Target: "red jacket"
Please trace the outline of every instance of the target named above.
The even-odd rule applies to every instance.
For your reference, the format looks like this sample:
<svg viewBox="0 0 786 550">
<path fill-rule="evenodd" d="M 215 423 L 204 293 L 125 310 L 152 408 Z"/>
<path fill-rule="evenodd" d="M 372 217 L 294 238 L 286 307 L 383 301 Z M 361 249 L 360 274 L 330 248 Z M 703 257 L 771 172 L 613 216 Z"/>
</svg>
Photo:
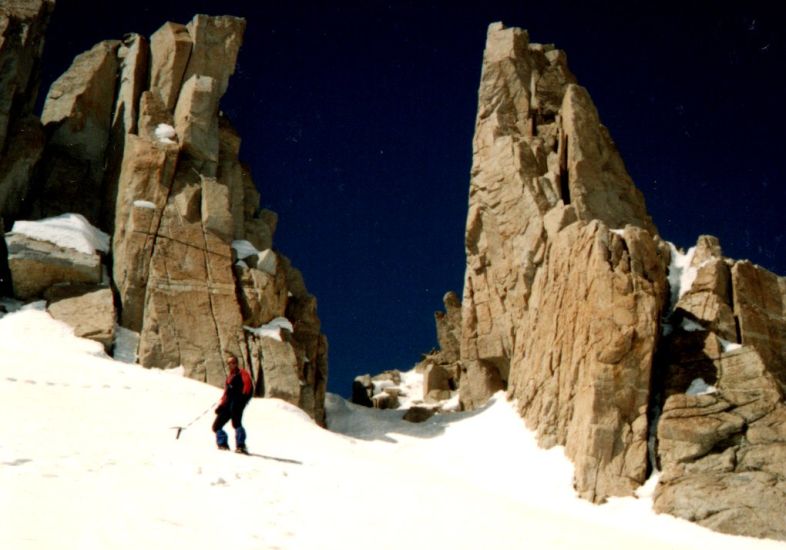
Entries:
<svg viewBox="0 0 786 550">
<path fill-rule="evenodd" d="M 253 384 L 249 371 L 238 367 L 234 372 L 230 372 L 225 383 L 225 390 L 219 406 L 227 405 L 231 406 L 241 403 L 245 404 L 252 396 L 253 390 Z"/>
</svg>

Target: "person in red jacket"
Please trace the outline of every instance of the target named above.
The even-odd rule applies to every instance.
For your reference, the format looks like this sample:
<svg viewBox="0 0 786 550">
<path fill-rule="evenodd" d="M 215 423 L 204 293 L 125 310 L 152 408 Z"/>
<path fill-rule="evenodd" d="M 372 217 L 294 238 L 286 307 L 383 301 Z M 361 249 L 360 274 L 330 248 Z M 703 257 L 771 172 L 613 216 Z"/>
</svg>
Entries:
<svg viewBox="0 0 786 550">
<path fill-rule="evenodd" d="M 233 353 L 226 353 L 226 361 L 229 371 L 225 385 L 225 391 L 219 404 L 215 411 L 217 415 L 212 427 L 218 448 L 222 450 L 229 450 L 228 435 L 223 429 L 226 423 L 231 420 L 235 433 L 236 445 L 236 452 L 246 454 L 248 453 L 246 446 L 246 432 L 242 425 L 242 416 L 245 408 L 252 396 L 253 390 L 253 384 L 249 372 L 239 366 L 238 358 Z"/>
</svg>

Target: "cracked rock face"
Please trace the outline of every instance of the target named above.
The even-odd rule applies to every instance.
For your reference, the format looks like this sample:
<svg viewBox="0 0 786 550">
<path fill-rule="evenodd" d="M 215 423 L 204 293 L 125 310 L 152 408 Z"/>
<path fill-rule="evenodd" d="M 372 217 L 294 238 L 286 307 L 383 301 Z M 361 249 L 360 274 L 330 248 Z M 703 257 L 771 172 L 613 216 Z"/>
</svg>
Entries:
<svg viewBox="0 0 786 550">
<path fill-rule="evenodd" d="M 576 466 L 574 483 L 579 495 L 592 500 L 604 500 L 607 496 L 628 495 L 647 478 L 647 414 L 652 360 L 658 335 L 660 310 L 666 295 L 662 257 L 656 240 L 645 230 L 629 225 L 622 235 L 610 231 L 601 221 L 587 223 L 577 222 L 564 228 L 547 245 L 543 261 L 534 279 L 529 311 L 521 320 L 511 363 L 508 389 L 511 396 L 518 398 L 520 412 L 530 426 L 536 429 L 543 445 L 565 445 L 567 454 Z"/>
<path fill-rule="evenodd" d="M 46 139 L 41 133 L 37 180 L 31 183 L 21 167 L 12 174 L 32 185 L 38 198 L 27 215 L 34 218 L 76 211 L 112 235 L 110 276 L 116 292 L 119 325 L 139 333 L 138 360 L 145 367 L 172 368 L 182 365 L 189 376 L 222 387 L 226 374 L 223 353 L 234 352 L 251 371 L 257 394 L 283 398 L 300 407 L 324 425 L 324 397 L 327 375 L 327 340 L 322 334 L 314 296 L 309 295 L 301 276 L 286 258 L 272 248 L 277 216 L 269 211 L 259 211 L 259 195 L 247 169 L 239 162 L 240 139 L 230 123 L 219 115 L 219 102 L 227 89 L 241 45 L 246 20 L 234 17 L 197 15 L 188 25 L 166 23 L 148 39 L 132 33 L 121 41 L 104 41 L 78 57 L 49 90 L 42 117 Z M 55 283 L 100 282 L 102 267 L 98 256 L 89 282 L 81 274 L 84 269 L 79 262 L 63 260 L 43 244 L 36 247 L 12 240 L 13 260 L 49 266 L 35 288 L 20 288 L 20 280 L 30 287 L 35 279 L 20 275 L 15 277 L 20 297 L 44 294 Z M 71 314 L 70 304 L 91 303 L 86 293 L 52 304 L 52 310 L 82 326 L 86 321 Z M 18 209 L 2 200 L 21 185 L 0 183 L 0 215 L 17 217 Z M 235 240 L 258 247 L 253 259 L 236 257 Z M 277 331 L 251 331 L 279 318 L 288 319 Z M 104 333 L 87 326 L 83 333 L 107 340 Z M 69 281 L 68 269 L 79 274 Z M 42 11 L 51 4 L 38 2 Z"/>
<path fill-rule="evenodd" d="M 43 152 L 45 140 L 40 119 L 33 112 L 40 82 L 39 67 L 44 44 L 44 35 L 54 4 L 53 0 L 6 0 L 0 4 L 0 217 L 15 217 L 22 209 L 34 170 Z"/>
</svg>

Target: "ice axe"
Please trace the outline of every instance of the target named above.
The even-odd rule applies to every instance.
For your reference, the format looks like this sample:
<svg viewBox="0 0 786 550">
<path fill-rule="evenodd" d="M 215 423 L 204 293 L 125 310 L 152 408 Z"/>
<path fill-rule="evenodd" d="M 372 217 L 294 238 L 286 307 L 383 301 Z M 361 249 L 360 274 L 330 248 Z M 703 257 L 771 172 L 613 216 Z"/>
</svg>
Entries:
<svg viewBox="0 0 786 550">
<path fill-rule="evenodd" d="M 183 431 L 191 426 L 208 412 L 216 407 L 220 403 L 223 398 L 224 397 L 220 398 L 207 408 L 203 411 L 187 424 L 183 426 L 174 426 L 169 429 L 176 429 L 176 439 L 178 439 Z"/>
</svg>

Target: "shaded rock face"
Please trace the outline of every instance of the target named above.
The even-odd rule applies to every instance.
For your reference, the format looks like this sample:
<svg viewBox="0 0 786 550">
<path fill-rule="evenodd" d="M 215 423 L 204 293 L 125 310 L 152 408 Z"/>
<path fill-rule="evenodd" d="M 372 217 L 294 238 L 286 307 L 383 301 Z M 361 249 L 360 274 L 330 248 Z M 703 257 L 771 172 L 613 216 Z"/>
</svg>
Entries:
<svg viewBox="0 0 786 550">
<path fill-rule="evenodd" d="M 38 130 L 26 138 L 39 144 L 35 180 L 19 176 L 31 185 L 32 207 L 20 214 L 18 205 L 4 205 L 2 198 L 23 185 L 0 184 L 0 215 L 14 220 L 23 214 L 33 219 L 74 211 L 113 236 L 109 258 L 60 258 L 58 248 L 12 236 L 8 242 L 11 262 L 38 262 L 40 277 L 13 276 L 20 299 L 45 294 L 52 285 L 70 283 L 100 284 L 103 269 L 108 268 L 118 322 L 123 327 L 139 333 L 138 360 L 143 366 L 165 368 L 183 365 L 188 376 L 222 387 L 226 374 L 223 353 L 233 351 L 252 374 L 258 395 L 281 397 L 304 409 L 322 424 L 327 373 L 327 341 L 321 331 L 315 298 L 309 294 L 299 271 L 272 246 L 277 215 L 259 211 L 260 196 L 247 169 L 238 161 L 241 139 L 218 110 L 234 69 L 246 22 L 237 17 L 197 15 L 187 26 L 168 22 L 148 39 L 132 33 L 120 41 L 103 41 L 79 56 L 49 90 Z M 81 305 L 107 312 L 106 296 L 85 290 L 82 295 L 50 300 L 50 311 L 111 348 L 111 333 L 87 325 L 75 312 Z M 250 330 L 284 316 L 293 329 L 274 343 Z M 239 256 L 234 243 L 244 241 L 258 247 L 253 259 Z M 52 6 L 39 2 L 42 20 Z M 63 273 L 62 264 L 79 272 Z"/>
<path fill-rule="evenodd" d="M 434 403 L 450 399 L 452 395 L 459 387 L 462 370 L 460 362 L 461 316 L 461 303 L 457 295 L 452 291 L 445 294 L 443 301 L 446 311 L 436 311 L 435 316 L 436 331 L 439 348 L 427 354 L 414 368 L 424 374 L 423 389 L 423 400 L 428 403 Z"/>
<path fill-rule="evenodd" d="M 36 203 L 33 212 L 34 217 L 54 216 L 65 211 L 78 213 L 90 220 L 98 220 L 101 212 L 102 185 L 117 82 L 119 41 L 104 41 L 76 57 L 69 70 L 54 82 L 47 95 L 41 118 L 48 139 L 35 188 Z"/>
<path fill-rule="evenodd" d="M 445 307 L 445 312 L 441 311 L 435 312 L 435 318 L 439 351 L 442 355 L 442 362 L 451 363 L 457 361 L 460 356 L 461 322 L 461 302 L 459 298 L 453 291 L 447 293 L 443 298 L 443 303 Z"/>
<path fill-rule="evenodd" d="M 0 217 L 14 217 L 20 212 L 34 169 L 42 154 L 45 141 L 40 120 L 33 113 L 40 83 L 40 61 L 44 44 L 44 35 L 54 4 L 53 0 L 6 0 L 0 3 Z"/>
<path fill-rule="evenodd" d="M 782 517 L 786 496 L 786 444 L 784 390 L 786 386 L 786 280 L 748 262 L 725 259 L 717 238 L 702 235 L 682 266 L 681 252 L 660 238 L 630 177 L 586 90 L 577 85 L 566 64 L 565 54 L 553 47 L 530 43 L 526 31 L 494 24 L 489 27 L 479 95 L 466 234 L 467 262 L 459 339 L 460 395 L 463 408 L 475 409 L 501 388 L 518 401 L 520 413 L 544 446 L 563 445 L 575 465 L 575 488 L 582 497 L 599 502 L 616 495 L 631 495 L 655 468 L 662 472 L 654 500 L 655 508 L 724 532 L 786 540 Z"/>
</svg>

